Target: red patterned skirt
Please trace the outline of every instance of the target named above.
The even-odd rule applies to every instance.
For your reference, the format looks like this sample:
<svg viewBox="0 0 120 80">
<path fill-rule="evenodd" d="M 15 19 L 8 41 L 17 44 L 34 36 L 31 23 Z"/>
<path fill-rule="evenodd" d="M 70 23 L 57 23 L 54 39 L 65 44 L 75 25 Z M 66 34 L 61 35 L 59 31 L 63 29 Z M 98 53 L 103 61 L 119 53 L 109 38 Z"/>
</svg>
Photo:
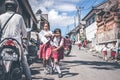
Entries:
<svg viewBox="0 0 120 80">
<path fill-rule="evenodd" d="M 39 58 L 45 59 L 50 57 L 51 55 L 51 48 L 50 44 L 41 44 L 39 47 L 38 59 Z"/>
<path fill-rule="evenodd" d="M 64 48 L 62 48 L 57 51 L 52 52 L 52 58 L 57 59 L 59 60 L 64 58 Z M 52 47 L 52 50 L 56 48 L 57 47 Z"/>
</svg>

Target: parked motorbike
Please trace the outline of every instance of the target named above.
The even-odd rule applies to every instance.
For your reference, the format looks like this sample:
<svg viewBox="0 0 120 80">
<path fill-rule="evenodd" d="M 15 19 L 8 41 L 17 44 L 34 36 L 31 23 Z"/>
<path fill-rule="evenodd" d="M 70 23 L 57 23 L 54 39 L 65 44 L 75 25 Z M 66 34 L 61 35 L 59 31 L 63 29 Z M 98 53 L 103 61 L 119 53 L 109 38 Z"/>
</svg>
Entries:
<svg viewBox="0 0 120 80">
<path fill-rule="evenodd" d="M 20 80 L 22 77 L 23 69 L 22 71 L 21 58 L 21 52 L 22 54 L 21 50 L 21 46 L 18 42 L 18 41 L 12 38 L 6 38 L 0 42 L 0 80 Z"/>
<path fill-rule="evenodd" d="M 29 65 L 33 63 L 37 58 L 37 52 L 39 48 L 39 44 L 36 40 L 32 39 L 31 39 L 28 46 L 28 54 L 29 52 L 28 57 L 28 61 Z"/>
</svg>

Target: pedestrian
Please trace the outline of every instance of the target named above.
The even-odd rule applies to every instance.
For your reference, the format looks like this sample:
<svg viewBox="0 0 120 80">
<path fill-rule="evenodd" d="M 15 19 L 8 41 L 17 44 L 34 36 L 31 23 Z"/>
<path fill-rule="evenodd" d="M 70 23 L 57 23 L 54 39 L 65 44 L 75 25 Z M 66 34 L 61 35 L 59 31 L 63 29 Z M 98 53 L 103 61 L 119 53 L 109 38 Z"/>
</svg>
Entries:
<svg viewBox="0 0 120 80">
<path fill-rule="evenodd" d="M 108 48 L 106 43 L 101 50 L 101 51 L 103 55 L 103 59 L 106 61 L 108 61 L 107 54 L 107 50 Z"/>
<path fill-rule="evenodd" d="M 64 47 L 69 49 L 70 53 L 71 52 L 72 46 L 72 42 L 67 34 L 64 39 Z"/>
<path fill-rule="evenodd" d="M 61 30 L 58 28 L 57 27 L 54 31 L 54 36 L 52 42 L 52 57 L 54 60 L 54 64 L 55 64 L 54 68 L 57 69 L 58 73 L 58 77 L 61 78 L 62 77 L 62 73 L 60 69 L 59 63 L 60 59 L 63 59 L 63 55 L 64 49 L 63 47 L 64 43 L 64 39 L 61 34 Z"/>
<path fill-rule="evenodd" d="M 50 27 L 48 23 L 45 23 L 44 26 L 43 31 L 42 29 L 39 33 L 39 38 L 41 41 L 42 42 L 39 47 L 39 52 L 38 57 L 41 58 L 42 58 L 43 62 L 44 72 L 47 73 L 48 73 L 47 68 L 49 64 L 49 60 L 51 53 L 51 48 L 50 41 L 52 36 L 52 32 L 49 30 L 49 26 Z"/>
<path fill-rule="evenodd" d="M 116 63 L 117 59 L 117 51 L 116 53 L 117 50 L 116 43 L 114 42 L 111 48 L 111 57 Z"/>
<path fill-rule="evenodd" d="M 81 49 L 82 45 L 82 41 L 80 39 L 78 42 L 79 51 Z"/>
<path fill-rule="evenodd" d="M 83 47 L 86 48 L 87 44 L 87 40 L 85 39 L 83 42 Z"/>
<path fill-rule="evenodd" d="M 22 44 L 23 45 L 21 37 L 22 38 L 26 40 L 27 38 L 27 32 L 25 23 L 22 16 L 21 15 L 17 13 L 18 4 L 17 0 L 5 0 L 5 6 L 6 12 L 0 15 L 0 28 L 2 29 L 4 24 L 5 24 L 7 20 L 11 17 L 11 18 L 7 24 L 6 25 L 2 32 L 3 33 L 1 37 L 2 40 L 6 38 L 13 38 L 17 40 L 21 45 L 22 49 L 21 48 L 23 55 L 21 56 L 22 58 L 22 64 L 26 79 L 27 80 L 32 80 L 31 75 L 30 69 L 28 64 L 27 61 L 26 55 L 24 51 L 23 52 L 23 48 Z"/>
</svg>

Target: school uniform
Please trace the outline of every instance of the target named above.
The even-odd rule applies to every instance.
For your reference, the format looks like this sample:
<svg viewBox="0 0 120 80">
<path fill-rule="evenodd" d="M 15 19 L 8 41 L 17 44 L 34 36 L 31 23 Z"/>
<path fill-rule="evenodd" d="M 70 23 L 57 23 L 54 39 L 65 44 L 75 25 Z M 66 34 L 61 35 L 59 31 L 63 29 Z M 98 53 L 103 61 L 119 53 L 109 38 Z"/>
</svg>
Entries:
<svg viewBox="0 0 120 80">
<path fill-rule="evenodd" d="M 104 47 L 102 51 L 104 56 L 108 55 L 107 54 L 107 47 Z"/>
<path fill-rule="evenodd" d="M 112 47 L 111 50 L 111 57 L 115 57 L 116 53 L 116 47 Z"/>
<path fill-rule="evenodd" d="M 39 50 L 39 51 L 38 58 L 46 59 L 44 58 L 49 57 L 50 57 L 51 53 L 51 49 L 50 40 L 51 38 L 50 37 L 46 37 L 46 38 L 48 41 L 48 42 L 44 44 L 44 43 L 43 41 L 41 45 L 40 43 Z M 42 35 L 45 36 L 47 34 L 51 34 L 52 36 L 52 32 L 48 30 L 49 31 L 42 30 L 44 34 Z M 42 38 L 41 36 L 40 39 Z"/>
<path fill-rule="evenodd" d="M 80 40 L 78 43 L 78 47 L 81 47 L 82 46 L 82 42 Z"/>
<path fill-rule="evenodd" d="M 51 44 L 52 44 L 52 50 L 58 47 L 59 46 L 63 46 L 64 44 L 64 38 L 62 37 L 54 37 Z M 60 49 L 56 51 L 52 51 L 52 58 L 60 60 L 61 59 L 63 59 L 63 54 L 64 48 L 63 47 L 61 48 Z"/>
</svg>

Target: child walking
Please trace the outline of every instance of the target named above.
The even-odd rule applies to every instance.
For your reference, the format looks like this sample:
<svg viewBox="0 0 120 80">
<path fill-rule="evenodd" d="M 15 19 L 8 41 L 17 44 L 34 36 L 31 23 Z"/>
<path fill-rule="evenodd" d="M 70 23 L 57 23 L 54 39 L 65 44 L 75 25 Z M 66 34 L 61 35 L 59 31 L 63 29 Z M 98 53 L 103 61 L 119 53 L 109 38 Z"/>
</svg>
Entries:
<svg viewBox="0 0 120 80">
<path fill-rule="evenodd" d="M 47 69 L 47 65 L 49 65 L 49 60 L 48 60 L 51 54 L 51 49 L 50 40 L 52 36 L 52 33 L 49 29 L 49 24 L 45 23 L 44 25 L 44 29 L 40 31 L 42 32 L 39 33 L 39 37 L 42 43 L 43 44 L 40 44 L 39 48 L 39 52 L 38 57 L 43 59 L 43 64 L 45 74 L 46 73 L 48 73 Z"/>
<path fill-rule="evenodd" d="M 54 30 L 54 36 L 52 42 L 52 57 L 54 60 L 55 68 L 57 69 L 58 73 L 58 77 L 61 78 L 62 77 L 62 73 L 60 69 L 59 63 L 60 59 L 63 59 L 63 49 L 64 39 L 61 35 L 61 30 L 58 28 Z"/>
<path fill-rule="evenodd" d="M 111 48 L 111 57 L 116 63 L 117 59 L 117 50 L 116 43 L 113 43 L 113 46 Z"/>
<path fill-rule="evenodd" d="M 81 49 L 82 45 L 82 44 L 81 40 L 78 41 L 78 45 L 79 51 Z"/>
<path fill-rule="evenodd" d="M 105 44 L 101 51 L 103 54 L 103 59 L 106 61 L 108 61 L 107 54 L 107 48 L 108 50 L 107 44 Z"/>
</svg>

